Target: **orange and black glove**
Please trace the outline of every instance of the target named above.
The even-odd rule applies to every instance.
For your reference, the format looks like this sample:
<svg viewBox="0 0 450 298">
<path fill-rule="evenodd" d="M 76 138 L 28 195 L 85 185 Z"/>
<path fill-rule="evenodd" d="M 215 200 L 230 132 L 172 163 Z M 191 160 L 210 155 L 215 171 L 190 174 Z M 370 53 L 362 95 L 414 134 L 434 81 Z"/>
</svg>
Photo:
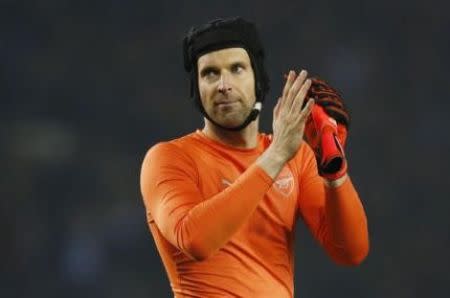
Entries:
<svg viewBox="0 0 450 298">
<path fill-rule="evenodd" d="M 333 88 L 323 80 L 316 78 L 311 78 L 312 83 L 307 98 L 314 98 L 315 105 L 305 127 L 305 140 L 311 147 L 314 150 L 320 175 L 329 180 L 335 180 L 344 176 L 347 171 L 347 162 L 345 157 L 344 148 L 346 143 L 348 130 L 350 122 L 350 116 L 339 92 Z"/>
</svg>

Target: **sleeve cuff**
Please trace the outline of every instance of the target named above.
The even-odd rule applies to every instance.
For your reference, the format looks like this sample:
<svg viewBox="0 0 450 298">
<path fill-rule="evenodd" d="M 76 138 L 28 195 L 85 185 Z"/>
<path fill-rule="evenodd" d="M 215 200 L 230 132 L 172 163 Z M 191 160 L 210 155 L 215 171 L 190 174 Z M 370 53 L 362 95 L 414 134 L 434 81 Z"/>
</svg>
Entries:
<svg viewBox="0 0 450 298">
<path fill-rule="evenodd" d="M 255 171 L 257 176 L 261 178 L 268 186 L 271 186 L 273 183 L 273 179 L 260 167 L 256 165 L 255 166 L 253 170 L 254 171 Z"/>
</svg>

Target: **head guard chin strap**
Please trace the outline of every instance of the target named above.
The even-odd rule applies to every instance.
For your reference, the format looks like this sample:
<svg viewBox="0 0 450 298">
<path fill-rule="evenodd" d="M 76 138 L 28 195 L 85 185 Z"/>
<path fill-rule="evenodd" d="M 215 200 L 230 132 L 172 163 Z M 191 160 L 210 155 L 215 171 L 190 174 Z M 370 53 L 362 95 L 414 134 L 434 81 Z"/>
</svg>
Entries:
<svg viewBox="0 0 450 298">
<path fill-rule="evenodd" d="M 256 119 L 260 112 L 265 96 L 269 90 L 269 81 L 267 73 L 264 66 L 264 51 L 257 31 L 255 25 L 239 17 L 227 19 L 217 19 L 199 27 L 190 29 L 183 41 L 184 68 L 190 75 L 190 95 L 194 100 L 197 107 L 204 116 L 215 125 L 223 129 L 231 131 L 238 131 L 243 129 Z M 252 110 L 242 124 L 235 127 L 225 127 L 215 122 L 206 112 L 201 102 L 198 86 L 198 78 L 197 61 L 200 56 L 210 52 L 233 47 L 240 47 L 245 49 L 249 55 L 255 78 L 255 90 L 256 100 Z"/>
</svg>

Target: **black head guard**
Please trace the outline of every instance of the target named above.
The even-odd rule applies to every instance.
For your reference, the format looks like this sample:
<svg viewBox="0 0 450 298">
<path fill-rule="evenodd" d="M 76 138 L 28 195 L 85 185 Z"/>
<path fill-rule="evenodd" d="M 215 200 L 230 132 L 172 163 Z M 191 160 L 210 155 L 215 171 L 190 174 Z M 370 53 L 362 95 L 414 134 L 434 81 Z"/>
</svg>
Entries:
<svg viewBox="0 0 450 298">
<path fill-rule="evenodd" d="M 190 74 L 191 88 L 191 95 L 200 111 L 206 118 L 216 125 L 227 130 L 237 131 L 243 129 L 251 122 L 256 119 L 261 109 L 265 96 L 269 90 L 269 81 L 267 73 L 264 66 L 264 51 L 255 25 L 239 17 L 227 19 L 217 19 L 198 27 L 194 27 L 189 30 L 183 41 L 184 68 Z M 205 111 L 201 102 L 198 86 L 197 65 L 197 61 L 200 56 L 209 52 L 232 47 L 240 47 L 246 50 L 250 58 L 255 77 L 255 90 L 256 100 L 254 108 L 245 121 L 237 127 L 224 127 L 213 121 Z"/>
</svg>

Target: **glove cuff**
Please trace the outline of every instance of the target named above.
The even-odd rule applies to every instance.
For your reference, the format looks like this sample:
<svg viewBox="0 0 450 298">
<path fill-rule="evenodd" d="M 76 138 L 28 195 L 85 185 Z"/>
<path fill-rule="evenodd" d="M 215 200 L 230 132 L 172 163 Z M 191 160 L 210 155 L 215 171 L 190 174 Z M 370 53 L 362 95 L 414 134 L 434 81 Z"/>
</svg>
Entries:
<svg viewBox="0 0 450 298">
<path fill-rule="evenodd" d="M 324 178 L 330 181 L 333 181 L 338 179 L 346 175 L 347 173 L 347 167 L 348 169 L 347 163 L 345 159 L 343 159 L 342 167 L 337 172 L 333 173 L 325 173 L 321 171 L 320 175 Z"/>
<path fill-rule="evenodd" d="M 321 134 L 321 157 L 319 163 L 319 171 L 321 175 L 325 178 L 329 180 L 334 180 L 338 179 L 346 174 L 347 170 L 347 164 L 345 156 L 344 151 L 334 130 L 325 128 Z"/>
</svg>

